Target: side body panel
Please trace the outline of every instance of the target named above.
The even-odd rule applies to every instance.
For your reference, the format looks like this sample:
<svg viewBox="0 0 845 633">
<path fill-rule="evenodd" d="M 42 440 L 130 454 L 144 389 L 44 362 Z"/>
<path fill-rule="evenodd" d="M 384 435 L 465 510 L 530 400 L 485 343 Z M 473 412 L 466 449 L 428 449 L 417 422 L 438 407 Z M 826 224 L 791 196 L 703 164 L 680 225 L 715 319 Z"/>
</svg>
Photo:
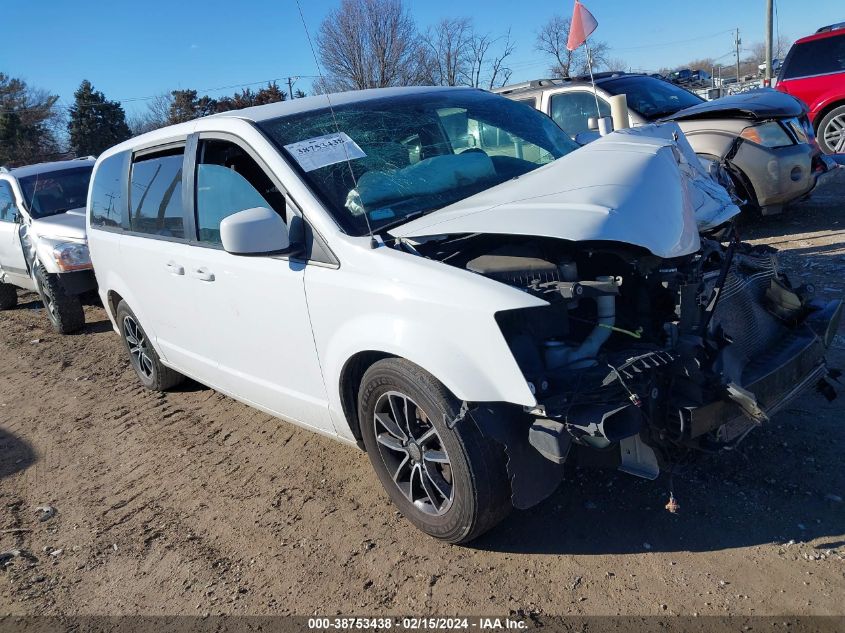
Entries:
<svg viewBox="0 0 845 633">
<path fill-rule="evenodd" d="M 498 311 L 546 304 L 541 300 L 478 275 L 383 246 L 370 250 L 368 238 L 345 238 L 342 245 L 336 242 L 341 268 L 309 267 L 306 271 L 306 290 L 316 346 L 325 379 L 331 413 L 339 434 L 349 439 L 353 436 L 343 413 L 340 382 L 346 362 L 359 352 L 374 351 L 406 358 L 436 376 L 460 399 L 468 401 L 501 401 L 531 406 L 536 402 L 493 316 Z"/>
<path fill-rule="evenodd" d="M 819 113 L 829 106 L 840 102 L 845 103 L 845 73 L 834 73 L 816 76 L 783 80 L 778 82 L 777 89 L 800 99 L 809 107 L 809 119 L 815 124 L 819 123 L 816 119 Z"/>
<path fill-rule="evenodd" d="M 0 281 L 23 287 L 28 287 L 27 282 L 29 278 L 28 266 L 25 258 L 20 234 L 21 222 L 25 221 L 21 211 L 20 196 L 12 180 L 4 178 L 0 180 L 0 206 L 2 206 L 0 218 Z"/>
<path fill-rule="evenodd" d="M 328 413 L 327 398 L 310 324 L 304 286 L 305 263 L 280 258 L 236 256 L 217 249 L 187 245 L 188 252 L 179 255 L 179 263 L 185 267 L 186 289 L 197 308 L 197 321 L 192 325 L 200 336 L 193 339 L 191 350 L 205 363 L 214 364 L 208 383 L 225 392 L 237 394 L 240 399 L 257 404 L 279 416 L 333 433 L 334 429 Z"/>
</svg>

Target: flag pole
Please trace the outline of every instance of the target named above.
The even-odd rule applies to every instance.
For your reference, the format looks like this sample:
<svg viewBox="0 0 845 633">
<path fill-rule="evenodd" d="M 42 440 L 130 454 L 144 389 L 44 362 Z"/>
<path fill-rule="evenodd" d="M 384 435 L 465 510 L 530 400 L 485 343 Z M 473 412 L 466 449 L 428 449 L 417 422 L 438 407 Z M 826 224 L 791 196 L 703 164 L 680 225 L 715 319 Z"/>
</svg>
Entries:
<svg viewBox="0 0 845 633">
<path fill-rule="evenodd" d="M 601 119 L 601 115 L 596 85 L 594 80 L 592 66 L 592 54 L 589 45 L 589 41 L 588 37 L 585 37 L 585 44 L 587 53 L 588 61 L 588 68 L 594 95 L 597 111 L 597 119 Z"/>
</svg>

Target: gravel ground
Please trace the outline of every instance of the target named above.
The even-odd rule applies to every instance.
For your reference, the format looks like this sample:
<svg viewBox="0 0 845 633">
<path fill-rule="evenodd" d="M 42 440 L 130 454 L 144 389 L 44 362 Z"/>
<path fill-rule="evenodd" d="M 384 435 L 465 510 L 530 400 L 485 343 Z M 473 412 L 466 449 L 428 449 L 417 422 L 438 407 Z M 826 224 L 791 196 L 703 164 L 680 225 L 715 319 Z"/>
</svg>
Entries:
<svg viewBox="0 0 845 633">
<path fill-rule="evenodd" d="M 845 467 L 845 397 L 829 404 L 816 394 L 807 394 L 731 453 L 700 461 L 675 477 L 674 488 L 682 510 L 676 516 L 664 511 L 669 481 L 647 482 L 614 472 L 575 470 L 552 497 L 531 511 L 515 512 L 501 527 L 468 547 L 446 546 L 421 535 L 393 510 L 362 453 L 267 416 L 194 383 L 165 395 L 141 389 L 101 308 L 88 307 L 85 333 L 64 337 L 52 333 L 35 295 L 22 295 L 20 308 L 0 315 L 0 553 L 0 558 L 0 614 L 362 614 L 556 614 L 845 615 Z M 745 237 L 778 246 L 793 277 L 815 283 L 819 295 L 828 298 L 845 295 L 845 170 L 828 179 L 811 200 L 745 228 Z M 831 365 L 845 367 L 845 339 L 841 332 L 830 355 Z"/>
</svg>

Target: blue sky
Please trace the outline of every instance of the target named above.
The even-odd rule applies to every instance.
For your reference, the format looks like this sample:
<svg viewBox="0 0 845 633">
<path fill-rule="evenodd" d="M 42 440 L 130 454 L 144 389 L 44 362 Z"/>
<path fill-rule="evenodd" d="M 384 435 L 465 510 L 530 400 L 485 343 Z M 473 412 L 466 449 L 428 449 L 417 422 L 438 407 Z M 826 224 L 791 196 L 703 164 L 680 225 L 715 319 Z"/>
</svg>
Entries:
<svg viewBox="0 0 845 633">
<path fill-rule="evenodd" d="M 3 3 L 3 35 L 0 39 L 0 70 L 61 95 L 61 103 L 69 104 L 74 90 L 85 77 L 112 99 L 121 99 L 129 114 L 145 108 L 145 97 L 180 88 L 192 88 L 216 96 L 233 92 L 235 88 L 213 89 L 295 75 L 317 75 L 316 68 L 294 0 L 203 0 L 145 0 L 141 2 L 32 0 Z M 731 64 L 732 34 L 728 31 L 739 26 L 745 47 L 764 38 L 764 0 L 709 0 L 705 2 L 682 0 L 583 0 L 600 23 L 595 36 L 611 45 L 611 56 L 625 59 L 633 68 L 649 70 L 683 63 L 698 57 L 721 57 Z M 518 47 L 511 58 L 514 82 L 546 75 L 548 62 L 534 50 L 535 32 L 554 13 L 570 16 L 573 0 L 459 0 L 405 0 L 421 29 L 443 17 L 472 17 L 478 30 L 501 34 L 510 26 Z M 845 20 L 843 0 L 778 0 L 778 29 L 793 39 L 810 33 L 822 25 Z M 325 15 L 340 2 L 332 0 L 301 0 L 306 21 L 313 37 Z M 295 86 L 308 90 L 311 80 L 303 77 Z"/>
</svg>

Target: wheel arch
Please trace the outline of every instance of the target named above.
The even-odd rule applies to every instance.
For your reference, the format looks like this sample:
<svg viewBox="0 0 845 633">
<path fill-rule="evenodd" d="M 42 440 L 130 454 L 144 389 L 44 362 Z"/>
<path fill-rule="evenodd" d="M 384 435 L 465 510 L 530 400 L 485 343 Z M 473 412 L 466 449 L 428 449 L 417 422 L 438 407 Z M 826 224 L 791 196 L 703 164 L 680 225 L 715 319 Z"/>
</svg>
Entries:
<svg viewBox="0 0 845 633">
<path fill-rule="evenodd" d="M 123 299 L 123 298 L 117 291 L 113 290 L 108 290 L 106 294 L 107 300 L 107 307 L 112 317 L 112 319 L 116 321 L 117 308 L 119 304 Z"/>
<path fill-rule="evenodd" d="M 339 379 L 339 390 L 342 410 L 355 440 L 362 449 L 364 448 L 360 421 L 358 414 L 358 396 L 363 377 L 367 370 L 378 361 L 387 358 L 393 358 L 397 356 L 382 351 L 366 350 L 357 353 L 350 357 L 343 366 Z"/>
<path fill-rule="evenodd" d="M 835 99 L 827 103 L 821 108 L 818 111 L 815 116 L 812 124 L 815 132 L 818 134 L 819 127 L 825 116 L 838 107 L 845 106 L 845 99 Z"/>
<path fill-rule="evenodd" d="M 360 441 L 357 415 L 358 393 L 363 375 L 372 364 L 384 358 L 393 357 L 404 359 L 436 378 L 459 400 L 471 402 L 510 402 L 522 405 L 532 405 L 536 402 L 527 383 L 494 320 L 490 319 L 491 330 L 474 321 L 478 341 L 469 340 L 474 334 L 460 332 L 461 336 L 450 336 L 446 330 L 410 320 L 398 324 L 388 316 L 369 313 L 359 319 L 353 319 L 335 330 L 329 340 L 324 342 L 317 335 L 318 349 L 330 408 L 338 433 L 354 441 Z M 487 341 L 481 351 L 479 341 Z"/>
</svg>

